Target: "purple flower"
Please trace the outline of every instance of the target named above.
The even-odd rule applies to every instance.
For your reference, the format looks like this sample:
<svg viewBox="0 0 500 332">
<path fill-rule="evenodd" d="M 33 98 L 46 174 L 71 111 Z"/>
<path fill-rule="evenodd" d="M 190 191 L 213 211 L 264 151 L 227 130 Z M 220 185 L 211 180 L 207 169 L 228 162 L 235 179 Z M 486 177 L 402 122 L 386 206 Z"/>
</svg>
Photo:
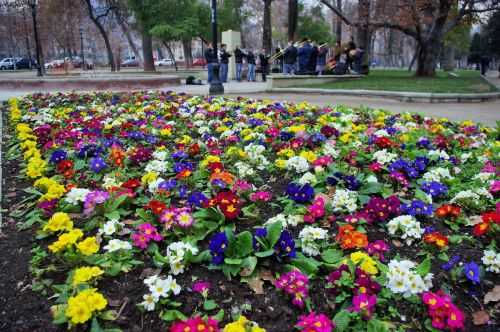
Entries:
<svg viewBox="0 0 500 332">
<path fill-rule="evenodd" d="M 445 263 L 441 265 L 441 268 L 446 271 L 448 271 L 452 269 L 456 264 L 460 262 L 461 258 L 461 256 L 459 255 L 454 255 Z"/>
<path fill-rule="evenodd" d="M 414 200 L 409 204 L 403 204 L 402 207 L 404 213 L 409 214 L 413 216 L 425 215 L 429 216 L 433 214 L 433 209 L 432 204 L 427 204 L 420 200 Z"/>
<path fill-rule="evenodd" d="M 429 182 L 423 182 L 421 186 L 422 191 L 423 191 L 432 196 L 433 197 L 435 197 L 447 194 L 448 190 L 447 186 L 444 185 L 436 181 L 431 181 Z"/>
<path fill-rule="evenodd" d="M 177 181 L 174 179 L 170 179 L 162 182 L 158 185 L 158 189 L 162 190 L 169 191 L 173 189 L 177 186 Z"/>
<path fill-rule="evenodd" d="M 470 262 L 463 265 L 463 271 L 467 279 L 471 281 L 474 284 L 479 284 L 480 282 L 480 277 L 479 266 L 473 261 Z"/>
<path fill-rule="evenodd" d="M 286 230 L 283 230 L 278 241 L 275 246 L 275 250 L 278 255 L 282 257 L 289 257 L 294 258 L 296 255 L 295 243 L 292 236 L 290 232 Z"/>
<path fill-rule="evenodd" d="M 52 152 L 50 159 L 50 163 L 56 164 L 66 159 L 67 157 L 67 153 L 63 150 L 56 150 Z"/>
<path fill-rule="evenodd" d="M 209 249 L 212 257 L 212 264 L 217 265 L 219 265 L 223 263 L 224 259 L 224 253 L 227 248 L 228 244 L 228 240 L 226 235 L 225 232 L 218 232 L 220 233 L 216 233 L 211 237 L 209 245 Z"/>
<path fill-rule="evenodd" d="M 208 198 L 201 192 L 195 191 L 189 196 L 188 201 L 191 205 L 193 205 L 197 207 L 202 207 L 207 201 L 208 203 Z"/>
<path fill-rule="evenodd" d="M 288 197 L 298 203 L 304 203 L 308 202 L 312 199 L 314 195 L 314 191 L 313 187 L 309 184 L 307 183 L 301 186 L 297 184 L 293 183 L 290 183 L 287 188 L 287 193 Z"/>
<path fill-rule="evenodd" d="M 102 170 L 107 167 L 107 165 L 104 160 L 100 157 L 95 157 L 90 160 L 90 167 L 93 172 L 98 173 Z"/>
<path fill-rule="evenodd" d="M 84 205 L 84 214 L 88 215 L 89 214 L 93 211 L 97 204 L 101 204 L 105 202 L 109 197 L 109 193 L 105 191 L 101 191 L 97 190 L 88 193 L 85 198 Z"/>
</svg>

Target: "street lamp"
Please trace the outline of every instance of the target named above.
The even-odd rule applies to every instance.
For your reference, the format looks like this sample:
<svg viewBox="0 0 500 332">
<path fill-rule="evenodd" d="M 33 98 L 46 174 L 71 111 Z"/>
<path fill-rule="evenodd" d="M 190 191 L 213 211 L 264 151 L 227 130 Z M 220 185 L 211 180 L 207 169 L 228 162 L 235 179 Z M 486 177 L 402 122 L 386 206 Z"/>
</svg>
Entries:
<svg viewBox="0 0 500 332">
<path fill-rule="evenodd" d="M 83 29 L 84 28 L 80 27 L 79 32 L 80 32 L 81 52 L 82 66 L 82 70 L 85 70 L 86 68 L 84 53 L 84 49 L 83 34 Z"/>
<path fill-rule="evenodd" d="M 211 14 L 212 34 L 212 38 L 213 50 L 215 54 L 217 61 L 212 67 L 212 81 L 210 82 L 209 93 L 211 95 L 224 94 L 224 88 L 219 76 L 219 65 L 217 45 L 217 5 L 216 0 L 211 0 Z"/>
<path fill-rule="evenodd" d="M 36 0 L 29 0 L 29 5 L 31 6 L 33 23 L 34 34 L 36 50 L 37 66 L 37 76 L 42 77 L 43 73 L 42 52 L 42 49 L 39 38 L 37 26 L 37 5 L 38 1 Z"/>
</svg>

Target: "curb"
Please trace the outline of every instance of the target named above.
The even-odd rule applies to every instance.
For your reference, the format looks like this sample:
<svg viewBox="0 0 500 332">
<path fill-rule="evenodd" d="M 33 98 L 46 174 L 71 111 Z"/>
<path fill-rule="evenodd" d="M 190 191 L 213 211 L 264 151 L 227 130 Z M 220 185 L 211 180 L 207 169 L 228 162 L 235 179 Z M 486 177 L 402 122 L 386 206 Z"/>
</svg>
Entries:
<svg viewBox="0 0 500 332">
<path fill-rule="evenodd" d="M 385 98 L 394 99 L 403 102 L 443 103 L 472 103 L 493 101 L 499 99 L 500 99 L 500 92 L 480 93 L 466 93 L 462 94 L 456 93 L 429 93 L 407 92 L 400 92 L 373 90 L 358 90 L 336 89 L 295 88 L 274 88 L 266 90 L 266 92 L 277 93 L 296 93 L 330 95 L 338 95 L 362 97 Z"/>
</svg>

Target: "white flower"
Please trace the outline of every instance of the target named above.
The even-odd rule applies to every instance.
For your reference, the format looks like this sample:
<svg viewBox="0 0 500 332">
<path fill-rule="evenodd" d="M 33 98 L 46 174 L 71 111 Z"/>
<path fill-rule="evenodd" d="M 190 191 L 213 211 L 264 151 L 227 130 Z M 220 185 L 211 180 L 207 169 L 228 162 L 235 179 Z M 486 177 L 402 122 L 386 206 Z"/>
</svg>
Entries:
<svg viewBox="0 0 500 332">
<path fill-rule="evenodd" d="M 282 227 L 287 228 L 285 227 L 290 226 L 294 227 L 303 222 L 303 216 L 301 215 L 291 215 L 287 216 L 281 213 L 269 219 L 264 223 L 266 225 L 271 224 L 276 222 L 280 222 L 282 226 Z"/>
<path fill-rule="evenodd" d="M 157 191 L 159 184 L 165 181 L 163 178 L 160 177 L 155 180 L 149 183 L 148 186 L 148 191 L 152 193 L 155 193 Z"/>
<path fill-rule="evenodd" d="M 161 161 L 165 161 L 167 157 L 168 156 L 167 151 L 163 150 L 155 150 L 152 155 L 154 159 Z"/>
<path fill-rule="evenodd" d="M 109 252 L 113 252 L 119 250 L 128 250 L 132 249 L 132 245 L 129 242 L 120 240 L 118 239 L 113 239 L 109 241 L 107 245 L 103 247 L 103 249 Z"/>
<path fill-rule="evenodd" d="M 391 135 L 384 129 L 379 129 L 381 130 L 377 130 L 373 135 L 379 137 L 383 136 L 384 137 L 390 137 Z"/>
<path fill-rule="evenodd" d="M 321 228 L 310 226 L 305 226 L 299 234 L 299 239 L 301 239 L 301 244 L 302 252 L 307 255 L 312 256 L 317 256 L 320 252 L 319 250 L 320 248 L 318 244 L 314 241 L 327 239 L 328 232 Z"/>
<path fill-rule="evenodd" d="M 500 253 L 496 253 L 495 251 L 491 250 L 485 250 L 482 259 L 483 264 L 486 266 L 486 270 L 490 272 L 496 273 L 500 273 Z"/>
<path fill-rule="evenodd" d="M 180 293 L 181 289 L 181 288 L 178 284 L 175 279 L 171 278 L 173 277 L 169 275 L 165 281 L 165 285 L 167 285 L 169 291 L 171 291 L 174 295 L 178 295 Z"/>
<path fill-rule="evenodd" d="M 431 170 L 430 170 L 423 175 L 423 180 L 428 181 L 433 181 L 440 182 L 444 179 L 453 179 L 453 178 L 450 174 L 449 170 L 445 168 L 439 167 Z"/>
<path fill-rule="evenodd" d="M 317 179 L 315 175 L 309 172 L 306 172 L 298 181 L 298 183 L 302 185 L 306 184 L 310 184 L 313 185 L 317 183 Z"/>
<path fill-rule="evenodd" d="M 335 149 L 335 145 L 333 141 L 328 141 L 324 144 L 323 149 L 323 153 L 330 156 L 334 159 L 338 157 L 339 155 L 339 151 Z"/>
<path fill-rule="evenodd" d="M 296 171 L 294 172 L 300 173 L 304 173 L 308 171 L 310 167 L 309 163 L 308 163 L 307 159 L 304 158 L 300 156 L 294 156 L 287 160 L 286 165 L 287 170 Z"/>
<path fill-rule="evenodd" d="M 476 174 L 473 178 L 474 180 L 478 179 L 482 182 L 488 182 L 488 180 L 494 176 L 494 173 L 481 172 L 481 173 Z"/>
<path fill-rule="evenodd" d="M 170 290 L 170 282 L 168 279 L 164 279 L 158 278 L 149 288 L 153 296 L 158 297 L 156 298 L 163 297 L 167 297 Z"/>
<path fill-rule="evenodd" d="M 449 160 L 450 157 L 449 156 L 446 151 L 442 150 L 431 150 L 428 152 L 428 156 L 430 157 L 435 156 L 444 160 Z"/>
<path fill-rule="evenodd" d="M 73 188 L 66 194 L 65 201 L 70 204 L 75 205 L 79 203 L 80 202 L 84 202 L 85 198 L 85 197 L 90 191 L 90 190 L 82 188 Z"/>
<path fill-rule="evenodd" d="M 340 211 L 347 211 L 351 213 L 357 209 L 357 195 L 355 192 L 345 189 L 337 189 L 332 200 L 332 205 L 335 212 Z"/>
<path fill-rule="evenodd" d="M 140 303 L 141 307 L 142 305 L 146 311 L 153 311 L 158 300 L 159 299 L 152 294 L 145 294 L 143 297 L 144 301 Z"/>
<path fill-rule="evenodd" d="M 198 253 L 198 249 L 190 244 L 180 241 L 179 242 L 175 242 L 171 244 L 167 247 L 167 251 L 166 255 L 169 261 L 170 267 L 172 274 L 177 275 L 184 272 L 185 265 L 183 262 L 185 256 L 187 252 L 191 252 L 194 256 Z"/>
<path fill-rule="evenodd" d="M 420 223 L 412 216 L 408 215 L 403 215 L 390 220 L 387 224 L 389 234 L 394 235 L 399 231 L 403 232 L 402 233 L 401 238 L 405 240 L 408 245 L 412 243 L 414 239 L 419 239 L 424 232 L 424 231 L 421 227 Z"/>
<path fill-rule="evenodd" d="M 486 188 L 478 188 L 477 189 L 471 190 L 466 190 L 458 192 L 453 198 L 450 202 L 450 203 L 454 203 L 457 201 L 461 201 L 465 202 L 468 201 L 472 201 L 477 204 L 479 200 L 482 196 L 488 199 L 493 199 L 493 197 Z"/>
<path fill-rule="evenodd" d="M 389 152 L 385 149 L 377 151 L 373 154 L 373 155 L 372 159 L 383 165 L 384 165 L 393 161 L 396 160 L 397 156 L 397 154 L 391 153 Z"/>
<path fill-rule="evenodd" d="M 432 280 L 433 276 L 430 272 L 423 277 L 411 270 L 415 267 L 415 263 L 407 260 L 398 261 L 396 260 L 391 260 L 388 265 L 389 270 L 387 273 L 387 278 L 386 287 L 390 289 L 394 293 L 399 293 L 406 297 L 413 295 L 419 294 L 432 288 Z"/>
<path fill-rule="evenodd" d="M 116 219 L 112 219 L 112 220 L 107 221 L 102 227 L 99 231 L 100 234 L 110 235 L 114 234 L 117 230 L 117 226 L 122 226 L 123 224 L 117 220 Z"/>
<path fill-rule="evenodd" d="M 236 162 L 234 166 L 238 172 L 239 177 L 244 178 L 252 177 L 256 174 L 255 173 L 254 167 L 244 162 L 238 161 L 240 162 Z"/>
<path fill-rule="evenodd" d="M 162 173 L 166 172 L 168 164 L 167 162 L 160 160 L 154 160 L 156 159 L 149 161 L 145 168 L 146 173 L 147 172 L 151 172 Z"/>
<path fill-rule="evenodd" d="M 378 180 L 376 176 L 374 175 L 370 175 L 366 178 L 366 182 L 371 183 L 378 183 Z"/>
</svg>

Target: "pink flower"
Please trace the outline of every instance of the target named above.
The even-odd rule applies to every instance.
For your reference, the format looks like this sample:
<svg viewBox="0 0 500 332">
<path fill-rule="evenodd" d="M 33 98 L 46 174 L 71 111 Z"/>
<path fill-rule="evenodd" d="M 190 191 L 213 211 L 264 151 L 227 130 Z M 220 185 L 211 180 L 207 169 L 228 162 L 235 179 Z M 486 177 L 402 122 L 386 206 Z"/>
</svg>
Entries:
<svg viewBox="0 0 500 332">
<path fill-rule="evenodd" d="M 307 275 L 303 274 L 298 270 L 294 270 L 287 273 L 281 275 L 275 282 L 275 286 L 280 289 L 293 296 L 292 303 L 300 308 L 304 308 L 304 301 L 308 296 L 308 279 Z"/>
<path fill-rule="evenodd" d="M 381 164 L 377 162 L 374 162 L 369 165 L 369 169 L 374 172 L 378 172 L 382 169 L 382 165 Z"/>
<path fill-rule="evenodd" d="M 321 156 L 313 162 L 313 166 L 327 166 L 333 162 L 333 160 L 331 156 Z"/>
<path fill-rule="evenodd" d="M 496 172 L 496 168 L 492 161 L 487 161 L 484 166 L 481 172 L 486 173 L 494 173 Z"/>
<path fill-rule="evenodd" d="M 144 234 L 140 233 L 133 233 L 131 237 L 135 246 L 140 248 L 142 249 L 146 249 L 148 244 L 150 241 Z"/>
<path fill-rule="evenodd" d="M 299 321 L 296 326 L 304 331 L 311 332 L 331 332 L 335 328 L 335 324 L 325 315 L 320 313 L 319 315 L 314 312 L 312 312 L 307 315 L 302 315 L 299 317 Z"/>
<path fill-rule="evenodd" d="M 369 255 L 379 258 L 379 260 L 383 261 L 385 260 L 384 253 L 388 251 L 389 250 L 389 246 L 386 241 L 381 240 L 377 240 L 373 242 L 368 244 L 367 250 Z"/>
<path fill-rule="evenodd" d="M 360 293 L 362 294 L 355 295 L 352 300 L 352 304 L 351 311 L 358 312 L 362 315 L 363 319 L 369 319 L 373 313 L 375 306 L 377 302 L 377 299 L 375 295 L 368 295 L 365 293 Z"/>
<path fill-rule="evenodd" d="M 191 213 L 187 211 L 183 211 L 177 214 L 175 219 L 178 226 L 183 228 L 187 228 L 193 225 L 194 219 Z"/>
<path fill-rule="evenodd" d="M 162 236 L 160 235 L 155 227 L 149 223 L 144 223 L 146 224 L 142 224 L 138 227 L 138 231 L 144 234 L 146 238 L 150 239 L 148 240 L 160 241 L 162 240 Z"/>
<path fill-rule="evenodd" d="M 188 331 L 199 332 L 219 332 L 220 330 L 218 326 L 218 322 L 212 318 L 208 318 L 205 320 L 198 316 L 196 317 L 190 318 L 184 321 L 176 322 L 170 327 L 170 332 L 184 332 Z"/>
<path fill-rule="evenodd" d="M 201 294 L 205 297 L 206 297 L 211 286 L 210 282 L 206 281 L 198 281 L 193 284 L 192 289 L 193 291 Z"/>
<path fill-rule="evenodd" d="M 494 180 L 491 184 L 489 190 L 490 192 L 494 194 L 500 191 L 500 181 L 498 180 Z"/>
<path fill-rule="evenodd" d="M 259 191 L 251 194 L 249 197 L 252 202 L 263 201 L 261 202 L 266 202 L 270 201 L 272 197 L 272 193 L 267 191 Z"/>
<path fill-rule="evenodd" d="M 450 296 L 441 291 L 435 293 L 431 292 L 424 292 L 422 295 L 422 300 L 427 306 L 428 314 L 431 318 L 433 327 L 437 329 L 444 329 L 446 328 L 452 331 L 459 330 L 463 330 L 464 326 L 464 315 L 452 302 Z"/>
<path fill-rule="evenodd" d="M 246 181 L 239 179 L 237 179 L 233 185 L 232 190 L 232 191 L 236 191 L 239 192 L 239 193 L 248 191 L 252 189 L 252 185 Z"/>
<path fill-rule="evenodd" d="M 312 223 L 318 219 L 324 217 L 325 213 L 325 200 L 323 197 L 319 196 L 314 199 L 313 204 L 308 207 L 307 206 L 308 214 L 304 216 L 304 220 L 305 222 Z"/>
</svg>

